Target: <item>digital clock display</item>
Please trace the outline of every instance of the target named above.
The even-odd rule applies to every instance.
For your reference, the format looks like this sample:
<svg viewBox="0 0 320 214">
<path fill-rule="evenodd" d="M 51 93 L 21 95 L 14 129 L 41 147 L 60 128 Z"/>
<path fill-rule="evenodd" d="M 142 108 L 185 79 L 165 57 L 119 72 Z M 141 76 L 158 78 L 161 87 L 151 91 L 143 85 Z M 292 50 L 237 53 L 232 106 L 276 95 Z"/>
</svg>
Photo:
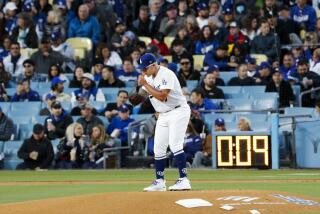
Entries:
<svg viewBox="0 0 320 214">
<path fill-rule="evenodd" d="M 216 136 L 216 154 L 217 168 L 255 168 L 268 169 L 272 168 L 271 153 L 271 144 L 269 135 L 259 136 L 252 135 L 254 136 Z"/>
</svg>

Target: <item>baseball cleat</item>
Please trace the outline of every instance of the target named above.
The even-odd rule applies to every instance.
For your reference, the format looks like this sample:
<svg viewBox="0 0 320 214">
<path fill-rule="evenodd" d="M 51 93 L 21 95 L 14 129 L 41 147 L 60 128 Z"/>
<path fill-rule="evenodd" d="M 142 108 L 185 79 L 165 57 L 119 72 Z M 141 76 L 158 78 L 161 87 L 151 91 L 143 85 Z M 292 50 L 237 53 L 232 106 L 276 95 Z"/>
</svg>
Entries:
<svg viewBox="0 0 320 214">
<path fill-rule="evenodd" d="M 171 191 L 178 191 L 191 190 L 191 185 L 189 179 L 186 177 L 182 178 L 179 178 L 174 185 L 170 186 L 169 189 Z"/>
<path fill-rule="evenodd" d="M 166 191 L 166 181 L 162 179 L 157 179 L 153 181 L 151 185 L 143 189 L 143 191 L 149 192 L 158 191 Z"/>
</svg>

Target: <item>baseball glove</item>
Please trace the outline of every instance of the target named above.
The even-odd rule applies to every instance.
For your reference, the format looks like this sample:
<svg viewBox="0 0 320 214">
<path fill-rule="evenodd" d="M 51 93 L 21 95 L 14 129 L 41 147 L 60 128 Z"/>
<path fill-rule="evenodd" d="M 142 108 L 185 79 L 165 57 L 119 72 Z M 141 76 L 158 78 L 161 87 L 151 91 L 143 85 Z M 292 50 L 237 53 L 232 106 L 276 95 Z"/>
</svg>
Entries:
<svg viewBox="0 0 320 214">
<path fill-rule="evenodd" d="M 136 93 L 129 96 L 129 102 L 134 106 L 141 104 L 144 100 L 144 97 Z"/>
</svg>

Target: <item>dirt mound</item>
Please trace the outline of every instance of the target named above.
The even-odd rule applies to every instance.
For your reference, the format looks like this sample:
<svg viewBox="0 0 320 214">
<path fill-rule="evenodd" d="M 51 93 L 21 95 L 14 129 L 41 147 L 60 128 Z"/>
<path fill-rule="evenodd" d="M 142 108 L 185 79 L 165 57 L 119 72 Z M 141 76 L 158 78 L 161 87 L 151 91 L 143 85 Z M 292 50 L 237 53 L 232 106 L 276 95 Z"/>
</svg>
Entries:
<svg viewBox="0 0 320 214">
<path fill-rule="evenodd" d="M 185 214 L 192 213 L 249 213 L 249 210 L 257 210 L 261 213 L 306 213 L 311 212 L 315 213 L 320 212 L 320 206 L 314 206 L 290 203 L 285 200 L 273 196 L 273 194 L 280 194 L 284 196 L 288 196 L 295 197 L 306 200 L 311 200 L 315 202 L 320 202 L 319 199 L 312 198 L 289 193 L 274 191 L 244 191 L 226 190 L 224 191 L 199 191 L 177 192 L 117 192 L 80 196 L 57 198 L 7 204 L 0 205 L 1 214 L 14 213 L 16 214 L 21 213 L 47 214 L 56 213 L 97 214 L 102 213 L 123 214 L 130 213 L 134 214 L 138 213 L 146 214 L 153 213 L 166 214 L 172 213 L 176 214 L 181 213 Z M 200 198 L 213 203 L 212 207 L 193 208 L 188 209 L 176 204 L 175 201 L 182 199 L 189 199 L 191 198 Z M 218 208 L 224 204 L 231 204 L 236 208 L 232 211 L 226 211 Z"/>
</svg>

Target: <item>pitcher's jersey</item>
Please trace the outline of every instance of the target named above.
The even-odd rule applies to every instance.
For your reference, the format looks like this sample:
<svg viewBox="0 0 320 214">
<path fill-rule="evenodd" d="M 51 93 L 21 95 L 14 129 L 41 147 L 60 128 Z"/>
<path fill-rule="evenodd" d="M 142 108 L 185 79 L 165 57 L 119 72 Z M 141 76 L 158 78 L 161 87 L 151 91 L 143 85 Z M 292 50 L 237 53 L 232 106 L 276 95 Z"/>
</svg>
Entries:
<svg viewBox="0 0 320 214">
<path fill-rule="evenodd" d="M 161 65 L 157 74 L 154 79 L 151 75 L 150 77 L 145 76 L 145 80 L 152 86 L 156 89 L 160 90 L 165 89 L 170 89 L 170 91 L 167 97 L 167 100 L 163 102 L 149 95 L 150 100 L 154 108 L 157 112 L 163 113 L 172 110 L 176 107 L 180 105 L 180 106 L 184 106 L 188 104 L 187 103 L 185 96 L 183 95 L 181 87 L 177 77 L 176 76 L 171 70 Z M 144 86 L 143 89 L 147 91 Z"/>
</svg>

